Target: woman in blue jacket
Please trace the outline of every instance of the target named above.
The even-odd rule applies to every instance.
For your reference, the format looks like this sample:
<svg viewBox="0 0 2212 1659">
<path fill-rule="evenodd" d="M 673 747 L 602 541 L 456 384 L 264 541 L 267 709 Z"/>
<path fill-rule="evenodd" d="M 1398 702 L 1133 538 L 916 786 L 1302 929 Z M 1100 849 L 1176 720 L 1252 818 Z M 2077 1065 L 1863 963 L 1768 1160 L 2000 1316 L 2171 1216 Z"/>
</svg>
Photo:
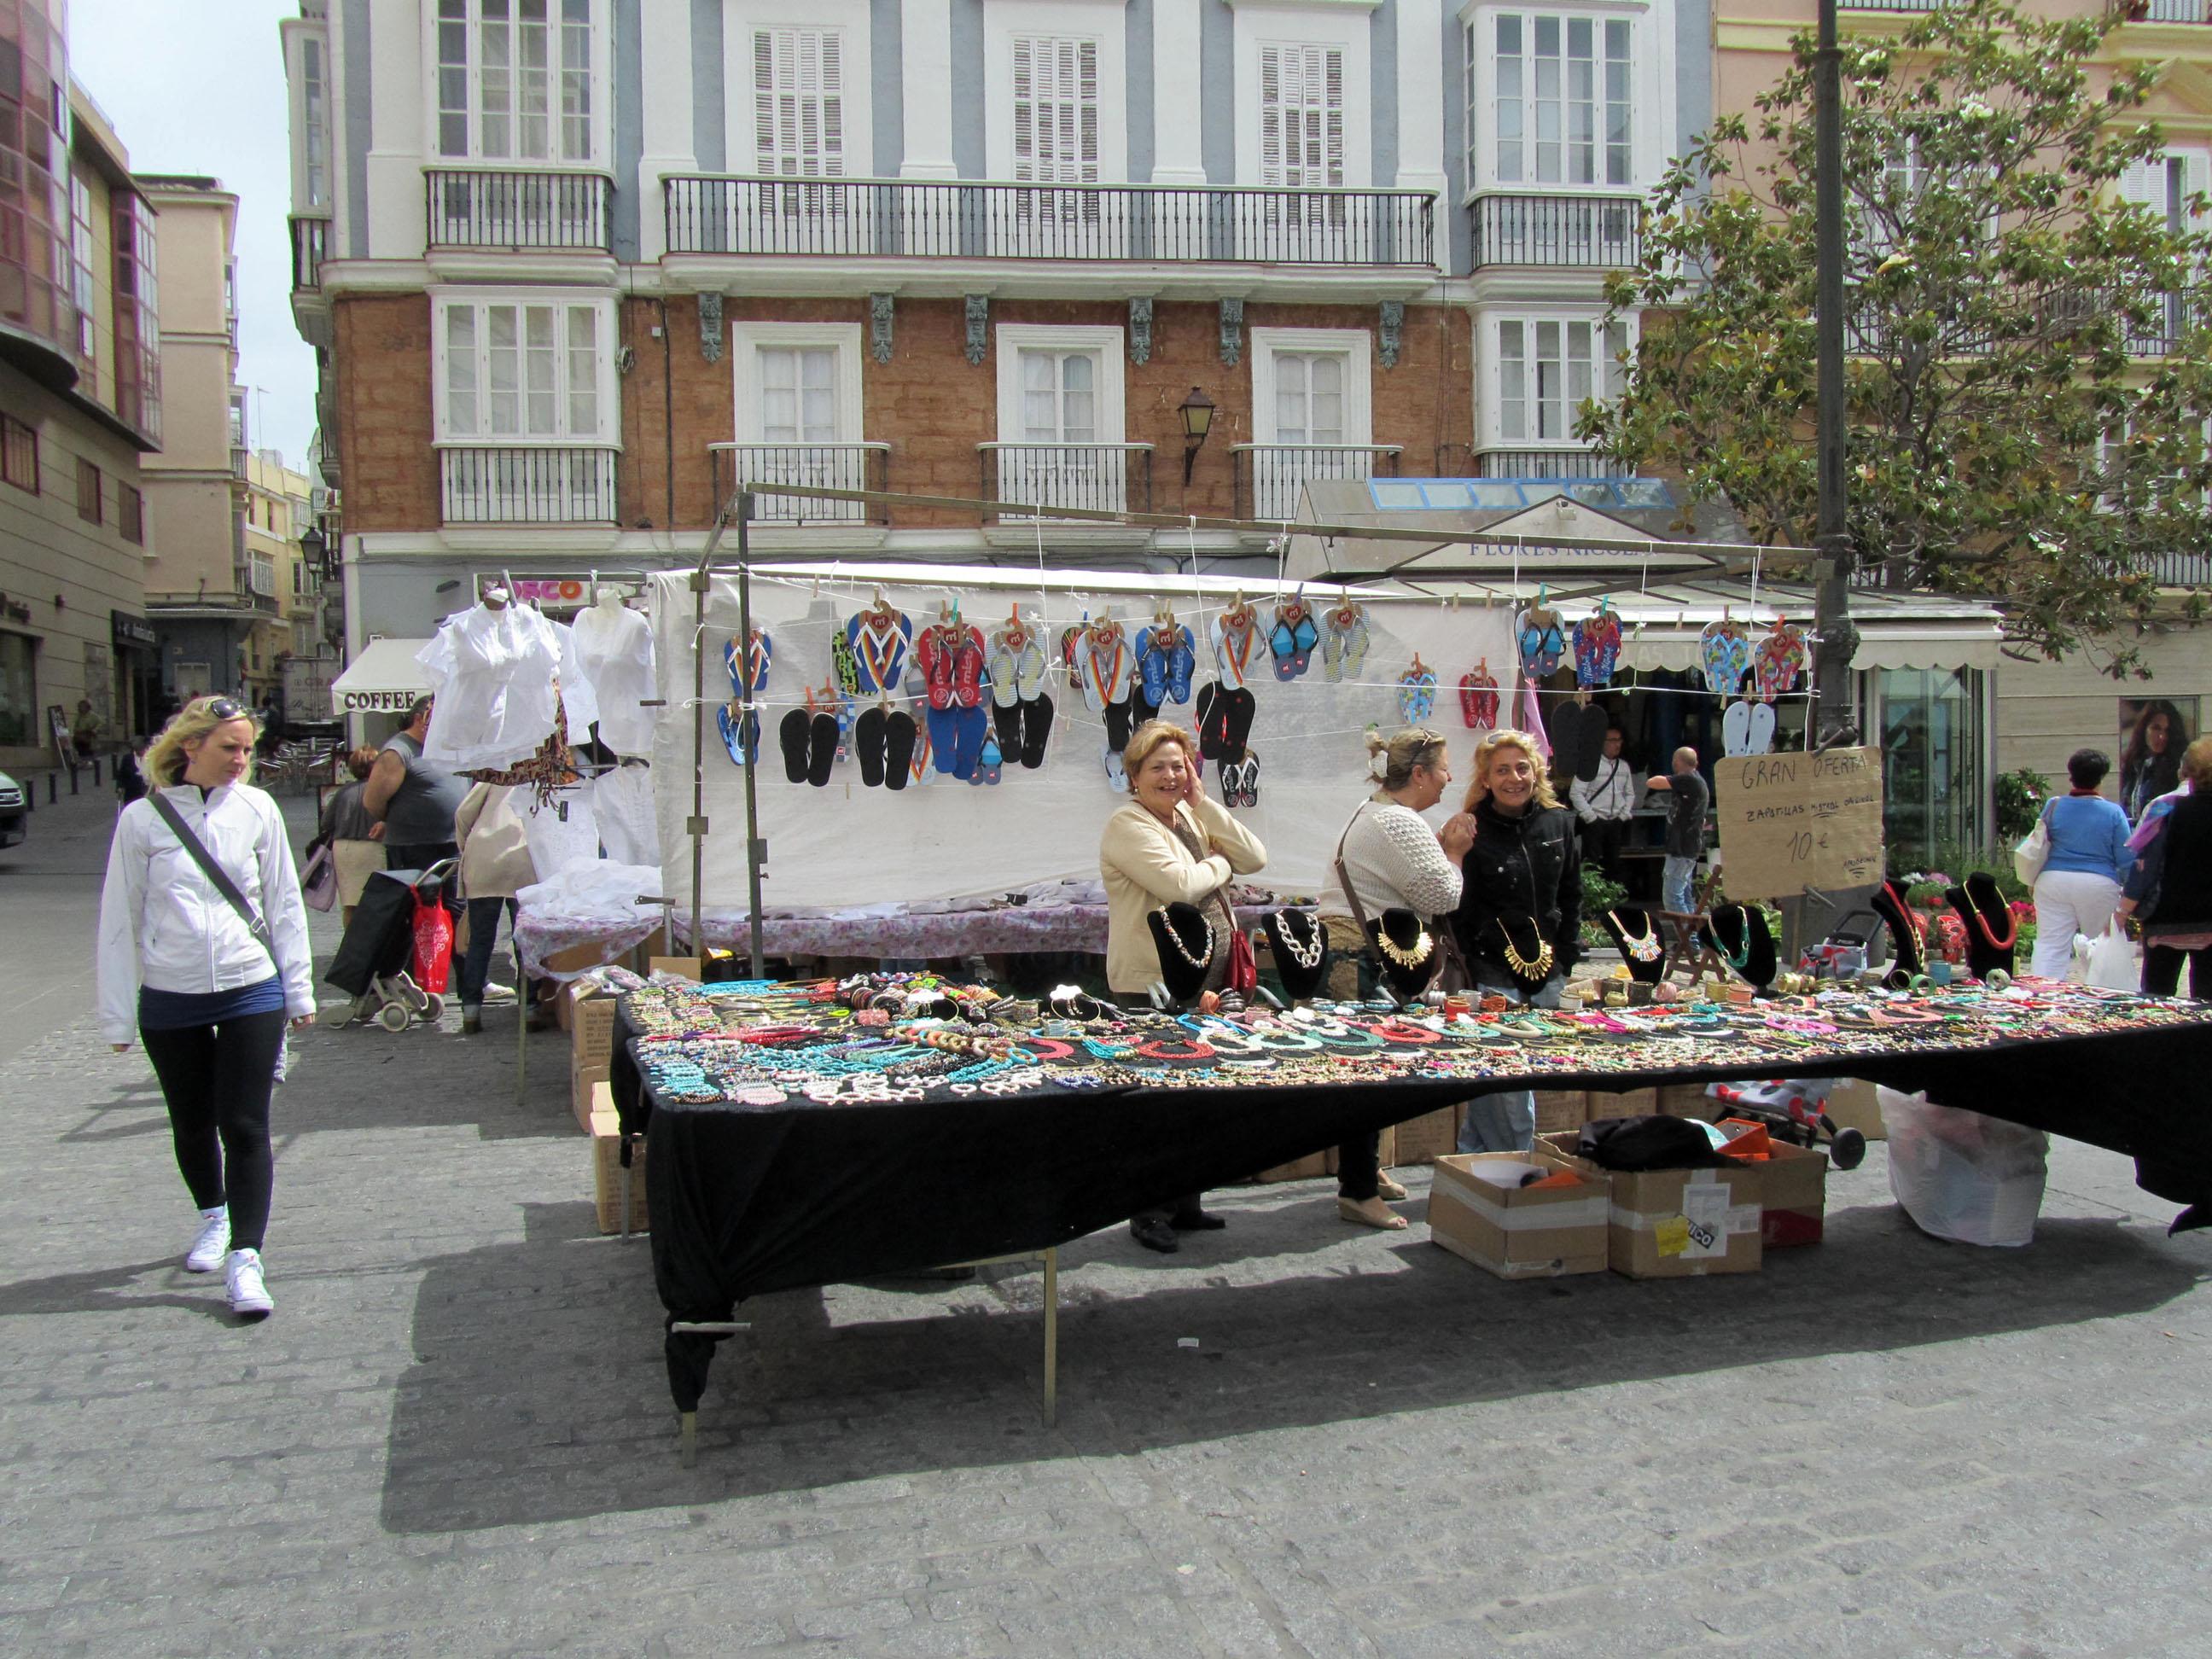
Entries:
<svg viewBox="0 0 2212 1659">
<path fill-rule="evenodd" d="M 2030 972 L 2039 977 L 2063 981 L 2071 963 L 2076 933 L 2095 939 L 2107 929 L 2134 858 L 2128 847 L 2129 822 L 2119 806 L 2097 792 L 2112 763 L 2103 752 L 2083 748 L 2068 759 L 2070 793 L 2047 802 L 2044 811 L 2051 851 L 2033 888 L 2037 933 Z"/>
</svg>

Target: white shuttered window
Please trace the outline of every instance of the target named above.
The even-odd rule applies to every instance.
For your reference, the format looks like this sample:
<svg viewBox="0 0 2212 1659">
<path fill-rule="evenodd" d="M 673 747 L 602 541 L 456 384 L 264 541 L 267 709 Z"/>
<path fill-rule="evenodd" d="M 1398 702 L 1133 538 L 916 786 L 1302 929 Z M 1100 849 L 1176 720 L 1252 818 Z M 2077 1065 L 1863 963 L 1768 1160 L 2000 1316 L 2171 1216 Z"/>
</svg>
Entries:
<svg viewBox="0 0 2212 1659">
<path fill-rule="evenodd" d="M 838 178 L 845 174 L 845 130 L 842 82 L 843 43 L 840 31 L 793 27 L 757 28 L 753 36 L 757 172 L 784 177 Z"/>
<path fill-rule="evenodd" d="M 1012 134 L 1014 178 L 1018 182 L 1079 185 L 1099 183 L 1100 99 L 1097 42 L 1088 39 L 1017 36 L 1011 42 L 1012 72 Z"/>
<path fill-rule="evenodd" d="M 1341 47 L 1324 45 L 1262 44 L 1260 49 L 1261 185 L 1292 188 L 1335 188 L 1345 184 L 1344 52 Z"/>
</svg>

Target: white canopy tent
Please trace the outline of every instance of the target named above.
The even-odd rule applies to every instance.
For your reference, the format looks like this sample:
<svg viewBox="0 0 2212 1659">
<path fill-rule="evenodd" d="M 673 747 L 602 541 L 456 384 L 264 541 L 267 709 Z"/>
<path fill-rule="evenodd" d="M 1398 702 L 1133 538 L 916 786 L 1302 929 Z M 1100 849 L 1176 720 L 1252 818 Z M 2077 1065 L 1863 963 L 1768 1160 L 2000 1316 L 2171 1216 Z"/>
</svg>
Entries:
<svg viewBox="0 0 2212 1659">
<path fill-rule="evenodd" d="M 411 702 L 430 691 L 428 678 L 415 656 L 429 643 L 428 640 L 386 638 L 372 641 L 331 684 L 334 712 L 342 716 L 376 714 L 404 714 Z"/>
</svg>

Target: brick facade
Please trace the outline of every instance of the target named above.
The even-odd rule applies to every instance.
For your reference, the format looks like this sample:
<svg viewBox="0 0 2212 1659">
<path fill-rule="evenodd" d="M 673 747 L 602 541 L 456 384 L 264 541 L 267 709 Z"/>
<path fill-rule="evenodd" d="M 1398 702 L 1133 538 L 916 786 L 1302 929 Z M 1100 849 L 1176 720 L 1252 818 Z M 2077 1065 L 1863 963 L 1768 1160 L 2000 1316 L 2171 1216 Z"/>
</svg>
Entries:
<svg viewBox="0 0 2212 1659">
<path fill-rule="evenodd" d="M 631 366 L 620 378 L 623 448 L 617 489 L 623 526 L 697 530 L 711 523 L 714 505 L 708 447 L 735 435 L 734 374 L 726 331 L 743 321 L 836 322 L 867 327 L 865 300 L 732 298 L 724 301 L 726 345 L 720 361 L 708 362 L 701 349 L 696 299 L 684 295 L 628 299 L 619 307 L 618 331 Z M 1221 362 L 1218 307 L 1207 302 L 1162 302 L 1155 309 L 1151 358 L 1143 366 L 1124 361 L 1126 441 L 1154 445 L 1152 507 L 1158 512 L 1230 517 L 1236 507 L 1233 445 L 1254 437 L 1250 330 L 1273 327 L 1376 330 L 1376 307 L 1251 304 L 1245 309 L 1246 352 L 1234 368 Z M 430 301 L 425 295 L 344 297 L 333 304 L 340 434 L 350 531 L 427 531 L 439 526 L 440 501 L 433 428 Z M 987 483 L 977 446 L 998 438 L 996 361 L 967 362 L 964 302 L 956 298 L 898 301 L 890 362 L 862 362 L 863 438 L 890 443 L 889 486 L 896 492 L 975 497 Z M 1467 312 L 1454 307 L 1408 307 L 1396 367 L 1372 366 L 1372 441 L 1402 446 L 1402 471 L 1430 474 L 1440 454 L 1463 453 L 1473 431 L 1472 325 Z M 1127 327 L 1122 301 L 994 301 L 989 323 Z M 1180 406 L 1194 384 L 1217 404 L 1188 493 L 1182 485 Z M 973 527 L 974 514 L 902 507 L 890 516 L 899 529 Z"/>
</svg>

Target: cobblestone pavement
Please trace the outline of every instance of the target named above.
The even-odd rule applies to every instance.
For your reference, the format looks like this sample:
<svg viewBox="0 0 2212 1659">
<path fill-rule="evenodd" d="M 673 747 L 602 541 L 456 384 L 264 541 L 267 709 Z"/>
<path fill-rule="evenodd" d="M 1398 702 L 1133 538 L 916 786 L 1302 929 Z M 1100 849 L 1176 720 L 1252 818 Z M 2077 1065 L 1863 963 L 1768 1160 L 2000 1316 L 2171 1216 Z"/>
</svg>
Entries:
<svg viewBox="0 0 2212 1659">
<path fill-rule="evenodd" d="M 9 1177 L 0 1188 L 0 1650 L 33 1655 L 698 1653 L 739 1649 L 921 1655 L 1816 1655 L 2167 1656 L 2212 1653 L 2205 1626 L 2211 1243 L 2162 1236 L 2172 1207 L 2137 1194 L 2121 1159 L 2062 1142 L 2036 1243 L 2023 1251 L 1967 1250 L 1918 1236 L 1889 1202 L 1881 1154 L 1832 1183 L 1827 1243 L 1773 1255 L 1761 1275 L 1680 1283 L 1496 1281 L 1427 1243 L 1420 1179 L 1401 1235 L 1347 1229 L 1319 1182 L 1217 1194 L 1232 1224 L 1164 1260 L 1109 1231 L 1065 1250 L 1060 1424 L 1040 1424 L 1036 1273 L 992 1268 L 973 1282 L 839 1286 L 762 1298 L 715 1369 L 694 1470 L 676 1461 L 647 1247 L 596 1236 L 559 1036 L 535 1040 L 529 1097 L 514 1101 L 512 1012 L 494 1011 L 490 1033 L 315 1031 L 281 1097 L 270 1322 L 234 1328 L 216 1285 L 179 1268 L 192 1224 L 143 1057 L 106 1052 L 83 1014 L 27 1040 L 5 1066 Z M 89 908 L 31 943 L 60 960 L 89 947 Z"/>
</svg>

